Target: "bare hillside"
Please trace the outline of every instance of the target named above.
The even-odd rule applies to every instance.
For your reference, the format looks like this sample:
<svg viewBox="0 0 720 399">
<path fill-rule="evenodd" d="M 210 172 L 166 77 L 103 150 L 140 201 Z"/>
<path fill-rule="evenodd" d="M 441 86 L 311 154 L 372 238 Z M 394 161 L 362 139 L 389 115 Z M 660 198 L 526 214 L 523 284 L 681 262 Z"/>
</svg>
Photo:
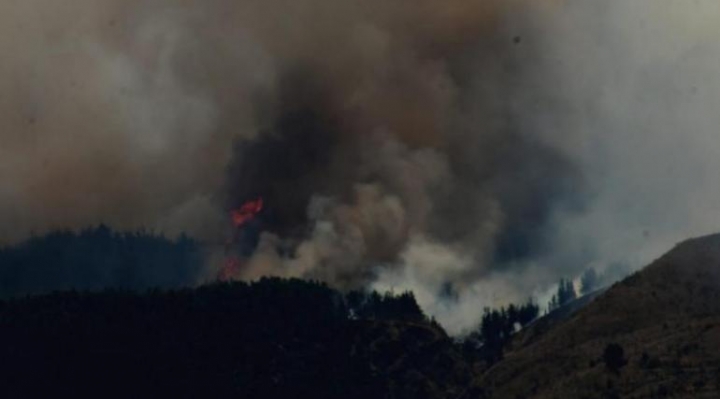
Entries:
<svg viewBox="0 0 720 399">
<path fill-rule="evenodd" d="M 517 337 L 504 360 L 484 374 L 477 382 L 488 398 L 651 398 L 661 397 L 716 398 L 720 392 L 720 234 L 685 241 L 640 272 L 615 285 L 570 318 L 547 331 L 540 333 L 532 328 Z M 604 353 L 611 343 L 622 347 L 624 359 L 615 370 L 607 366 Z"/>
</svg>

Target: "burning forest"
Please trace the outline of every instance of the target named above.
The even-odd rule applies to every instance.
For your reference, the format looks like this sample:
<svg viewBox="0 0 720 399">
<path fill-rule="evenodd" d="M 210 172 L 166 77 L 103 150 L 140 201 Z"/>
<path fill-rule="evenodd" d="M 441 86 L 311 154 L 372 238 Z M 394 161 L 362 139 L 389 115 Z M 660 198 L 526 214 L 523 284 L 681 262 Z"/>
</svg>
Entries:
<svg viewBox="0 0 720 399">
<path fill-rule="evenodd" d="M 664 8 L 648 1 L 583 4 L 555 0 L 343 1 L 305 0 L 175 2 L 168 0 L 71 0 L 60 5 L 48 0 L 0 4 L 0 48 L 8 57 L 0 71 L 0 210 L 0 243 L 9 246 L 54 230 L 80 230 L 103 223 L 122 230 L 149 229 L 174 238 L 186 233 L 203 245 L 203 269 L 183 282 L 190 286 L 218 280 L 254 281 L 266 275 L 323 281 L 341 290 L 413 291 L 422 308 L 455 334 L 478 323 L 481 309 L 534 298 L 544 301 L 560 278 L 576 279 L 589 267 L 604 271 L 636 268 L 682 237 L 718 230 L 712 221 L 716 191 L 716 113 L 707 111 L 720 102 L 713 73 L 719 49 L 712 39 L 718 8 L 708 2 L 686 7 L 663 0 Z"/>
</svg>

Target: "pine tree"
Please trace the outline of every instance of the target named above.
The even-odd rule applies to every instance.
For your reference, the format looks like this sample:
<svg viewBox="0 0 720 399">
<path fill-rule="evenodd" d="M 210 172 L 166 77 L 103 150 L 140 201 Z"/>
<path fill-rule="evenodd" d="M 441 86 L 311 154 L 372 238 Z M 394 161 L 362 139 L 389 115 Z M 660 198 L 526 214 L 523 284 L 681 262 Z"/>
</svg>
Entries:
<svg viewBox="0 0 720 399">
<path fill-rule="evenodd" d="M 586 270 L 581 277 L 581 294 L 586 295 L 590 293 L 596 289 L 598 285 L 599 279 L 598 275 L 594 268 L 589 268 L 591 269 Z"/>
<path fill-rule="evenodd" d="M 552 311 L 576 299 L 577 298 L 577 294 L 575 290 L 574 284 L 572 280 L 567 280 L 563 278 L 559 282 L 556 294 L 555 293 L 548 304 L 548 310 Z"/>
</svg>

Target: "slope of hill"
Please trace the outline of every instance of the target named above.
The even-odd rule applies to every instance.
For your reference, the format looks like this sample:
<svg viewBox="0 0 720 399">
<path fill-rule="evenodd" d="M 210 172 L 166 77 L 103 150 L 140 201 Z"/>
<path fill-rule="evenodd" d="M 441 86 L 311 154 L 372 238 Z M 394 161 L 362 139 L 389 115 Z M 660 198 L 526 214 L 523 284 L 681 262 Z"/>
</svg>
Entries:
<svg viewBox="0 0 720 399">
<path fill-rule="evenodd" d="M 510 348 L 524 347 L 540 339 L 546 334 L 573 317 L 576 313 L 592 302 L 606 291 L 606 288 L 602 288 L 578 298 L 570 302 L 535 320 L 512 339 Z"/>
<path fill-rule="evenodd" d="M 548 331 L 540 333 L 533 327 L 518 335 L 503 360 L 476 381 L 476 386 L 482 389 L 486 398 L 654 398 L 659 397 L 714 398 L 720 396 L 720 234 L 685 241 L 643 270 L 610 288 L 587 306 Z M 615 367 L 608 367 L 604 359 L 605 350 L 612 344 L 617 344 L 624 352 Z"/>
</svg>

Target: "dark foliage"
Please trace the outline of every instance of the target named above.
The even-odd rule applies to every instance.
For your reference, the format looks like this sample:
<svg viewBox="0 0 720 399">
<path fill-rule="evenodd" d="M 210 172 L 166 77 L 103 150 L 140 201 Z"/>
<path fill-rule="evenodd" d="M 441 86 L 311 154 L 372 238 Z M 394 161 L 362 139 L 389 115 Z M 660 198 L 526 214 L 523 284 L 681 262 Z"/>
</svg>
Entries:
<svg viewBox="0 0 720 399">
<path fill-rule="evenodd" d="M 154 287 L 175 288 L 190 285 L 197 281 L 202 270 L 203 256 L 198 244 L 185 236 L 173 241 L 148 232 L 118 233 L 103 225 L 77 233 L 67 231 L 56 232 L 40 237 L 34 237 L 20 245 L 0 249 L 0 297 L 7 297 L 51 292 L 57 290 L 98 290 L 111 287 L 121 289 L 145 289 Z"/>
<path fill-rule="evenodd" d="M 405 292 L 397 296 L 390 293 L 382 295 L 374 291 L 369 293 L 360 291 L 352 291 L 346 297 L 351 317 L 370 320 L 391 320 L 414 321 L 425 321 L 425 316 L 416 301 L 413 292 Z"/>
<path fill-rule="evenodd" d="M 464 343 L 466 352 L 479 351 L 480 358 L 491 365 L 502 359 L 503 350 L 510 341 L 517 329 L 524 327 L 537 318 L 539 311 L 539 306 L 531 301 L 523 305 L 511 305 L 506 308 L 495 310 L 486 309 L 478 330 L 470 334 L 466 339 Z"/>
<path fill-rule="evenodd" d="M 627 359 L 626 361 L 623 347 L 616 343 L 612 343 L 607 345 L 603 353 L 603 360 L 608 370 L 617 373 L 627 364 Z"/>
<path fill-rule="evenodd" d="M 557 293 L 553 295 L 551 300 L 548 305 L 548 310 L 551 311 L 561 307 L 577 298 L 577 294 L 574 287 L 572 280 L 561 279 L 558 285 Z"/>
<path fill-rule="evenodd" d="M 429 397 L 430 392 L 445 392 L 439 398 L 458 391 L 452 385 L 462 386 L 470 381 L 471 371 L 455 367 L 453 361 L 454 345 L 442 330 L 426 321 L 410 294 L 382 296 L 376 303 L 377 294 L 359 295 L 370 300 L 354 312 L 415 322 L 383 322 L 349 317 L 354 299 L 348 298 L 322 284 L 296 280 L 264 279 L 254 283 L 227 283 L 169 292 L 154 290 L 142 295 L 125 291 L 107 291 L 95 294 L 67 292 L 0 303 L 0 396 L 6 397 L 190 397 L 295 398 L 394 398 Z"/>
</svg>

